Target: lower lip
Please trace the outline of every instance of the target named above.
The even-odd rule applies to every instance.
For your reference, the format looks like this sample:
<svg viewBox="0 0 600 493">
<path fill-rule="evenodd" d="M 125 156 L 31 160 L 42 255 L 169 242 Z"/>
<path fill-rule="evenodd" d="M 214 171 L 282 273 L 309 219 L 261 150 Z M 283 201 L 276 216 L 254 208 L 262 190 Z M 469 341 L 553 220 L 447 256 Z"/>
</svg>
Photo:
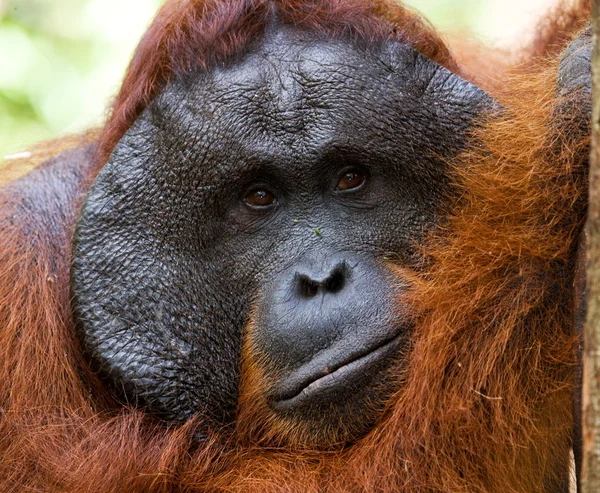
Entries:
<svg viewBox="0 0 600 493">
<path fill-rule="evenodd" d="M 331 373 L 313 381 L 305 387 L 297 394 L 290 398 L 273 401 L 273 407 L 277 410 L 286 410 L 295 407 L 304 401 L 324 391 L 338 387 L 345 384 L 340 380 L 349 380 L 351 376 L 364 371 L 389 356 L 398 347 L 400 336 L 397 337 L 378 347 L 371 352 L 337 369 Z"/>
</svg>

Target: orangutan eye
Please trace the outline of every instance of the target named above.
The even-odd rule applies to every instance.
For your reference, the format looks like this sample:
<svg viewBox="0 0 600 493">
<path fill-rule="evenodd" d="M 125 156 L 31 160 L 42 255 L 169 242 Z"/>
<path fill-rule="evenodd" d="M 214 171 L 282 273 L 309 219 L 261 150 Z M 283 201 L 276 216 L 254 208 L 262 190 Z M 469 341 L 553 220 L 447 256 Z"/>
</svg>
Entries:
<svg viewBox="0 0 600 493">
<path fill-rule="evenodd" d="M 268 207 L 276 203 L 276 199 L 274 194 L 267 190 L 262 188 L 260 189 L 256 189 L 251 191 L 245 196 L 244 200 L 249 207 L 259 208 L 263 208 Z"/>
<path fill-rule="evenodd" d="M 343 191 L 356 189 L 361 187 L 364 183 L 366 178 L 364 174 L 357 170 L 349 170 L 344 173 L 339 180 L 336 189 Z"/>
</svg>

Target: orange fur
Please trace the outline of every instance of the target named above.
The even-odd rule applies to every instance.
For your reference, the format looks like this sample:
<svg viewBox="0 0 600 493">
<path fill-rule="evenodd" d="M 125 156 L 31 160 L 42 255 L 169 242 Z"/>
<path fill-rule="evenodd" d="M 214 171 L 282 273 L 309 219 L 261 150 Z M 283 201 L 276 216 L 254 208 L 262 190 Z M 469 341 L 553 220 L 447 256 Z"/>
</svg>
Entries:
<svg viewBox="0 0 600 493">
<path fill-rule="evenodd" d="M 18 153 L 5 157 L 3 161 L 0 156 L 0 185 L 16 179 L 25 175 L 62 152 L 96 141 L 99 135 L 99 129 L 92 129 L 79 134 L 69 135 L 50 141 L 42 142 L 35 145 L 24 152 Z"/>
<path fill-rule="evenodd" d="M 538 66 L 543 66 L 545 60 L 559 56 L 567 41 L 572 38 L 572 34 L 585 28 L 589 22 L 591 15 L 591 0 L 566 0 L 554 5 L 538 23 L 532 40 L 510 48 L 503 48 L 487 46 L 467 37 L 463 34 L 449 36 L 448 44 L 457 62 L 462 68 L 463 76 L 488 92 L 493 93 L 502 92 L 506 84 L 506 80 L 512 77 Z"/>
<path fill-rule="evenodd" d="M 97 165 L 102 166 L 118 141 L 153 97 L 175 76 L 208 66 L 212 62 L 241 51 L 260 35 L 266 24 L 273 4 L 270 0 L 199 0 L 182 3 L 176 0 L 170 0 L 164 5 L 137 48 L 112 109 L 112 113 L 100 136 Z M 433 29 L 415 13 L 401 5 L 383 0 L 337 0 L 333 1 L 311 0 L 300 2 L 293 0 L 277 0 L 278 14 L 285 22 L 332 37 L 347 35 L 368 40 L 388 37 L 414 46 L 426 56 L 455 71 L 459 71 L 448 49 Z"/>
<path fill-rule="evenodd" d="M 57 492 L 400 492 L 541 493 L 552 481 L 558 481 L 569 460 L 574 339 L 570 332 L 575 243 L 584 218 L 586 179 L 583 169 L 589 136 L 563 130 L 554 119 L 560 103 L 555 95 L 557 60 L 528 68 L 525 76 L 512 77 L 496 95 L 510 110 L 498 116 L 490 116 L 474 137 L 470 149 L 451 163 L 459 192 L 446 224 L 432 235 L 423 249 L 429 267 L 424 272 L 408 273 L 397 269 L 412 285 L 408 302 L 413 306 L 417 326 L 401 389 L 390 401 L 381 422 L 366 437 L 349 447 L 330 451 L 279 447 L 272 433 L 266 433 L 262 406 L 247 406 L 249 395 L 240 396 L 240 421 L 233 432 L 217 430 L 201 445 L 193 445 L 194 420 L 183 426 L 167 426 L 136 410 L 116 403 L 82 360 L 69 307 L 70 240 L 80 205 L 99 164 L 149 99 L 170 77 L 179 42 L 188 53 L 205 56 L 209 48 L 224 56 L 241 48 L 255 28 L 246 24 L 261 19 L 262 2 L 239 2 L 243 10 L 229 10 L 227 2 L 169 2 L 150 30 L 132 64 L 113 114 L 100 136 L 100 147 L 81 147 L 0 188 L 0 490 Z M 324 32 L 389 33 L 380 26 L 394 25 L 427 54 L 451 67 L 455 63 L 431 29 L 402 9 L 383 2 L 281 2 L 288 15 L 307 27 L 334 26 Z M 259 387 L 261 377 L 256 364 L 244 365 L 246 388 Z M 200 22 L 204 33 L 198 51 L 194 51 L 191 23 Z M 144 50 L 160 50 L 160 75 Z M 267 432 L 286 424 L 266 422 Z M 233 30 L 232 26 L 247 26 L 246 35 Z"/>
</svg>

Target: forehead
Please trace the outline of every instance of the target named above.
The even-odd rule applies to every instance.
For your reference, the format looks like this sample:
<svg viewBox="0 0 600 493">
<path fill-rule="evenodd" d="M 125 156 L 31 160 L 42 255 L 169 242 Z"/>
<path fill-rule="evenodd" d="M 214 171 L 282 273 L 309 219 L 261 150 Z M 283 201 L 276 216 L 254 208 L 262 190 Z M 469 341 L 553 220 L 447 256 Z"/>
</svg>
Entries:
<svg viewBox="0 0 600 493">
<path fill-rule="evenodd" d="M 174 81 L 150 108 L 154 125 L 169 129 L 169 137 L 184 145 L 193 142 L 197 149 L 207 152 L 223 152 L 260 159 L 310 157 L 340 148 L 352 152 L 370 151 L 379 153 L 443 155 L 461 146 L 474 114 L 480 112 L 483 95 L 478 89 L 415 51 L 412 47 L 393 42 L 380 42 L 368 45 L 348 39 L 325 39 L 287 27 L 270 30 L 252 49 L 236 58 Z"/>
</svg>

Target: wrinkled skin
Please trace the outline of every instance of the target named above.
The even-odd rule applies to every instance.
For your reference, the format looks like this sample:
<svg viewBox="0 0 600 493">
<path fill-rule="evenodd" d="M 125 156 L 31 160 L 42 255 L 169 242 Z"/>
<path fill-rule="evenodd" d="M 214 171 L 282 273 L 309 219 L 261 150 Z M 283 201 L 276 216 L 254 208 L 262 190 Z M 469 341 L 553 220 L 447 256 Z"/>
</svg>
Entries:
<svg viewBox="0 0 600 493">
<path fill-rule="evenodd" d="M 308 427 L 340 428 L 339 439 L 351 440 L 371 426 L 399 382 L 385 377 L 386 370 L 401 364 L 411 336 L 410 316 L 397 306 L 407 285 L 391 273 L 389 264 L 418 269 L 420 260 L 414 247 L 437 222 L 452 189 L 444 160 L 463 149 L 476 120 L 496 105 L 487 94 L 406 46 L 393 42 L 367 47 L 349 39 L 327 40 L 277 25 L 243 55 L 220 65 L 175 80 L 147 109 L 123 137 L 92 186 L 80 216 L 75 239 L 72 278 L 73 301 L 80 339 L 96 370 L 128 401 L 138 403 L 164 419 L 181 422 L 198 413 L 221 425 L 233 422 L 238 400 L 243 338 L 251 337 L 270 385 L 266 397 L 273 411 Z M 359 186 L 343 189 L 350 173 Z M 248 203 L 258 198 L 271 203 L 258 206 Z M 244 333 L 252 314 L 252 334 Z"/>
</svg>

